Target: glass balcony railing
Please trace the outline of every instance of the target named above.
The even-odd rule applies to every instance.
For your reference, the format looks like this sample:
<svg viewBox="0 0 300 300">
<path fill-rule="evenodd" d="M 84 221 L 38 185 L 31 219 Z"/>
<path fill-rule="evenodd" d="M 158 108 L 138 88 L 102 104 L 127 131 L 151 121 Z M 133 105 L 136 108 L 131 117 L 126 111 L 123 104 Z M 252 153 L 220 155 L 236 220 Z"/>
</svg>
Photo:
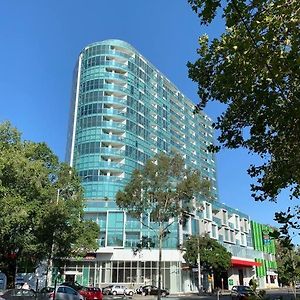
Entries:
<svg viewBox="0 0 300 300">
<path fill-rule="evenodd" d="M 127 70 L 127 65 L 125 64 L 120 63 L 113 61 L 106 61 L 102 63 L 102 65 L 107 66 L 115 67 Z"/>
<path fill-rule="evenodd" d="M 105 96 L 100 99 L 101 101 L 101 102 L 107 103 L 118 104 L 123 104 L 125 105 L 127 100 L 125 99 L 120 98 L 112 96 Z"/>
<path fill-rule="evenodd" d="M 101 141 L 109 141 L 120 142 L 124 142 L 124 137 L 110 134 L 101 134 Z"/>
<path fill-rule="evenodd" d="M 123 169 L 125 165 L 121 163 L 109 162 L 99 162 L 98 166 L 99 166 L 100 169 L 115 169 L 113 170 L 117 169 L 121 169 L 121 170 Z"/>
<path fill-rule="evenodd" d="M 97 175 L 92 175 L 94 176 L 89 176 L 81 179 L 82 181 L 82 183 L 93 182 L 120 182 L 124 180 L 124 178 L 123 177 L 115 176 Z"/>
<path fill-rule="evenodd" d="M 125 154 L 125 151 L 123 150 L 118 149 L 110 148 L 101 147 L 100 149 L 100 153 L 102 154 L 115 155 L 119 155 L 121 156 Z"/>
<path fill-rule="evenodd" d="M 108 90 L 121 92 L 126 93 L 130 92 L 128 90 L 128 88 L 120 86 L 121 85 L 113 84 L 103 84 L 103 89 Z"/>
<path fill-rule="evenodd" d="M 103 115 L 111 115 L 119 117 L 125 117 L 125 113 L 120 111 L 121 110 L 114 109 L 108 108 L 110 109 L 103 109 L 102 112 Z"/>
<path fill-rule="evenodd" d="M 115 79 L 119 79 L 125 81 L 126 84 L 127 81 L 127 76 L 124 74 L 119 74 L 111 72 L 106 72 L 104 78 Z"/>
<path fill-rule="evenodd" d="M 111 121 L 103 121 L 102 123 L 102 127 L 105 128 L 116 128 L 125 129 L 126 124 L 125 126 L 125 124 Z"/>
<path fill-rule="evenodd" d="M 131 57 L 131 55 L 125 53 L 120 51 L 114 50 L 108 50 L 104 52 L 106 53 L 105 54 L 115 55 L 118 56 L 122 57 L 127 58 L 127 59 Z"/>
<path fill-rule="evenodd" d="M 263 253 L 259 251 L 252 249 L 235 245 L 229 244 L 222 242 L 220 243 L 234 256 L 246 258 L 251 259 L 259 258 L 263 258 Z"/>
</svg>

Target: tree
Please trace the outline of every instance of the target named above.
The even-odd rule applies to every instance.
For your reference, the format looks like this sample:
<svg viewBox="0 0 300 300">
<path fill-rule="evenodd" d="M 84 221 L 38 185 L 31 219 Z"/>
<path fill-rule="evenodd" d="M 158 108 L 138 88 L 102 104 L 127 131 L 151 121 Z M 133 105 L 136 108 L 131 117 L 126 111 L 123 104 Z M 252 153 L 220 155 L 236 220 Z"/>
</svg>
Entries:
<svg viewBox="0 0 300 300">
<path fill-rule="evenodd" d="M 285 240 L 277 239 L 275 243 L 276 249 L 276 257 L 277 267 L 279 282 L 283 285 L 288 285 L 292 284 L 294 286 L 296 281 L 300 279 L 300 253 L 299 248 L 297 248 L 289 241 Z"/>
<path fill-rule="evenodd" d="M 192 8 L 199 16 L 201 24 L 209 25 L 222 8 L 222 16 L 226 25 L 226 30 L 221 36 L 210 41 L 207 35 L 200 37 L 198 53 L 199 57 L 195 63 L 188 62 L 189 77 L 198 84 L 198 94 L 201 102 L 196 106 L 195 112 L 203 109 L 209 101 L 217 101 L 225 105 L 225 111 L 219 116 L 214 124 L 214 128 L 219 130 L 219 146 L 211 147 L 211 150 L 218 151 L 222 146 L 232 149 L 242 147 L 253 153 L 258 154 L 262 159 L 262 163 L 249 166 L 248 172 L 250 176 L 257 179 L 256 184 L 251 185 L 252 195 L 256 201 L 275 200 L 282 189 L 290 188 L 290 197 L 299 198 L 300 194 L 299 184 L 300 180 L 300 106 L 299 89 L 300 85 L 299 58 L 299 36 L 300 2 L 296 0 L 257 0 L 253 1 L 237 0 L 230 0 L 226 2 L 219 0 L 188 0 Z"/>
<path fill-rule="evenodd" d="M 97 249 L 96 239 L 99 231 L 96 224 L 83 220 L 83 194 L 79 179 L 73 169 L 63 163 L 59 162 L 57 157 L 52 152 L 45 143 L 37 143 L 21 140 L 21 135 L 15 127 L 14 129 L 8 121 L 0 125 L 0 252 L 0 267 L 2 271 L 6 270 L 12 282 L 17 263 L 19 268 L 23 268 L 28 270 L 42 260 L 54 258 L 58 260 L 80 253 L 82 254 L 89 250 Z"/>
<path fill-rule="evenodd" d="M 198 258 L 200 253 L 201 270 L 202 269 L 207 272 L 213 272 L 213 274 L 220 274 L 225 271 L 229 269 L 231 265 L 231 253 L 227 251 L 225 247 L 223 246 L 217 241 L 207 236 L 190 236 L 185 242 L 183 246 L 185 252 L 183 256 L 185 260 L 189 265 L 194 266 L 198 266 Z"/>
<path fill-rule="evenodd" d="M 197 204 L 194 198 L 200 194 L 208 194 L 209 184 L 206 180 L 202 180 L 198 171 L 191 170 L 184 167 L 184 161 L 178 154 L 170 155 L 160 153 L 147 161 L 143 169 L 134 171 L 130 180 L 123 190 L 118 192 L 116 196 L 116 201 L 118 206 L 126 211 L 130 215 L 138 219 L 155 234 L 158 242 L 159 256 L 158 298 L 160 299 L 161 293 L 161 268 L 162 246 L 163 240 L 168 234 L 170 226 L 176 222 L 186 212 L 193 210 Z M 146 215 L 151 220 L 150 224 L 143 221 L 142 215 Z"/>
</svg>

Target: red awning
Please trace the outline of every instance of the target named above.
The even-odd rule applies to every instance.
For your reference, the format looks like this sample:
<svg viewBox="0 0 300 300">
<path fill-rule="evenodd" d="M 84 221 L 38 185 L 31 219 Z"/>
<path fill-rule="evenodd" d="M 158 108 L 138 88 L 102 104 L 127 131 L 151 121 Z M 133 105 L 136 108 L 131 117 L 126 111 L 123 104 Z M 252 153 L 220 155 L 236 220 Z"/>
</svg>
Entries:
<svg viewBox="0 0 300 300">
<path fill-rule="evenodd" d="M 231 264 L 234 266 L 238 266 L 251 267 L 255 266 L 258 267 L 262 265 L 262 263 L 253 261 L 250 261 L 238 259 L 231 259 Z"/>
</svg>

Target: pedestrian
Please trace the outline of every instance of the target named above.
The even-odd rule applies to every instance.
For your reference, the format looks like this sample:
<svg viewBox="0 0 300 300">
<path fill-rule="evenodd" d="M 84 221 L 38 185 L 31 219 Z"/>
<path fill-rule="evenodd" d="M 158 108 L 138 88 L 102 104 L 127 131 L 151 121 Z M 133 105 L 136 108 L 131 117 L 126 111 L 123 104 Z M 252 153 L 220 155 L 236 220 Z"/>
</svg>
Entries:
<svg viewBox="0 0 300 300">
<path fill-rule="evenodd" d="M 257 286 L 257 282 L 255 278 L 253 278 L 255 277 L 251 278 L 249 282 L 249 286 L 254 290 L 252 291 L 256 291 Z"/>
</svg>

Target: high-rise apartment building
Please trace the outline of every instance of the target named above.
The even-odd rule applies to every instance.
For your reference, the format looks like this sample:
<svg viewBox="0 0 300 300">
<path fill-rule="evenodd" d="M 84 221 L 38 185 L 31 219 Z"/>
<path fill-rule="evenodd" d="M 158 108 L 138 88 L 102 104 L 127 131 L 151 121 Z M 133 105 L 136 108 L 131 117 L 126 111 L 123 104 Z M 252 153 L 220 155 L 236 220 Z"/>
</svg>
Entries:
<svg viewBox="0 0 300 300">
<path fill-rule="evenodd" d="M 251 251 L 251 239 L 249 217 L 234 210 L 230 210 L 218 202 L 218 197 L 215 156 L 207 151 L 207 146 L 213 143 L 213 131 L 210 119 L 203 113 L 194 115 L 194 103 L 188 99 L 155 67 L 129 44 L 119 40 L 107 40 L 91 44 L 82 50 L 75 68 L 68 142 L 68 161 L 77 171 L 83 183 L 86 203 L 85 214 L 86 218 L 96 221 L 100 225 L 99 249 L 93 259 L 80 262 L 71 262 L 65 272 L 66 276 L 73 276 L 84 284 L 103 285 L 111 283 L 121 283 L 136 286 L 147 284 L 158 284 L 158 249 L 146 250 L 136 254 L 132 249 L 140 242 L 143 235 L 148 234 L 139 221 L 128 216 L 115 205 L 115 196 L 118 190 L 123 188 L 128 181 L 134 169 L 142 167 L 147 159 L 162 151 L 167 153 L 174 150 L 182 154 L 188 167 L 200 170 L 202 175 L 211 181 L 212 187 L 211 199 L 197 199 L 202 203 L 203 211 L 191 215 L 185 226 L 178 223 L 169 228 L 171 232 L 164 244 L 163 259 L 163 286 L 168 288 L 173 292 L 192 290 L 196 288 L 196 275 L 185 267 L 181 252 L 178 248 L 189 234 L 207 234 L 223 243 L 234 246 L 237 254 L 240 249 L 250 247 L 249 251 L 241 256 L 250 260 L 248 267 L 257 265 L 254 258 L 258 255 Z M 254 273 L 250 270 L 245 276 L 250 278 Z"/>
</svg>

